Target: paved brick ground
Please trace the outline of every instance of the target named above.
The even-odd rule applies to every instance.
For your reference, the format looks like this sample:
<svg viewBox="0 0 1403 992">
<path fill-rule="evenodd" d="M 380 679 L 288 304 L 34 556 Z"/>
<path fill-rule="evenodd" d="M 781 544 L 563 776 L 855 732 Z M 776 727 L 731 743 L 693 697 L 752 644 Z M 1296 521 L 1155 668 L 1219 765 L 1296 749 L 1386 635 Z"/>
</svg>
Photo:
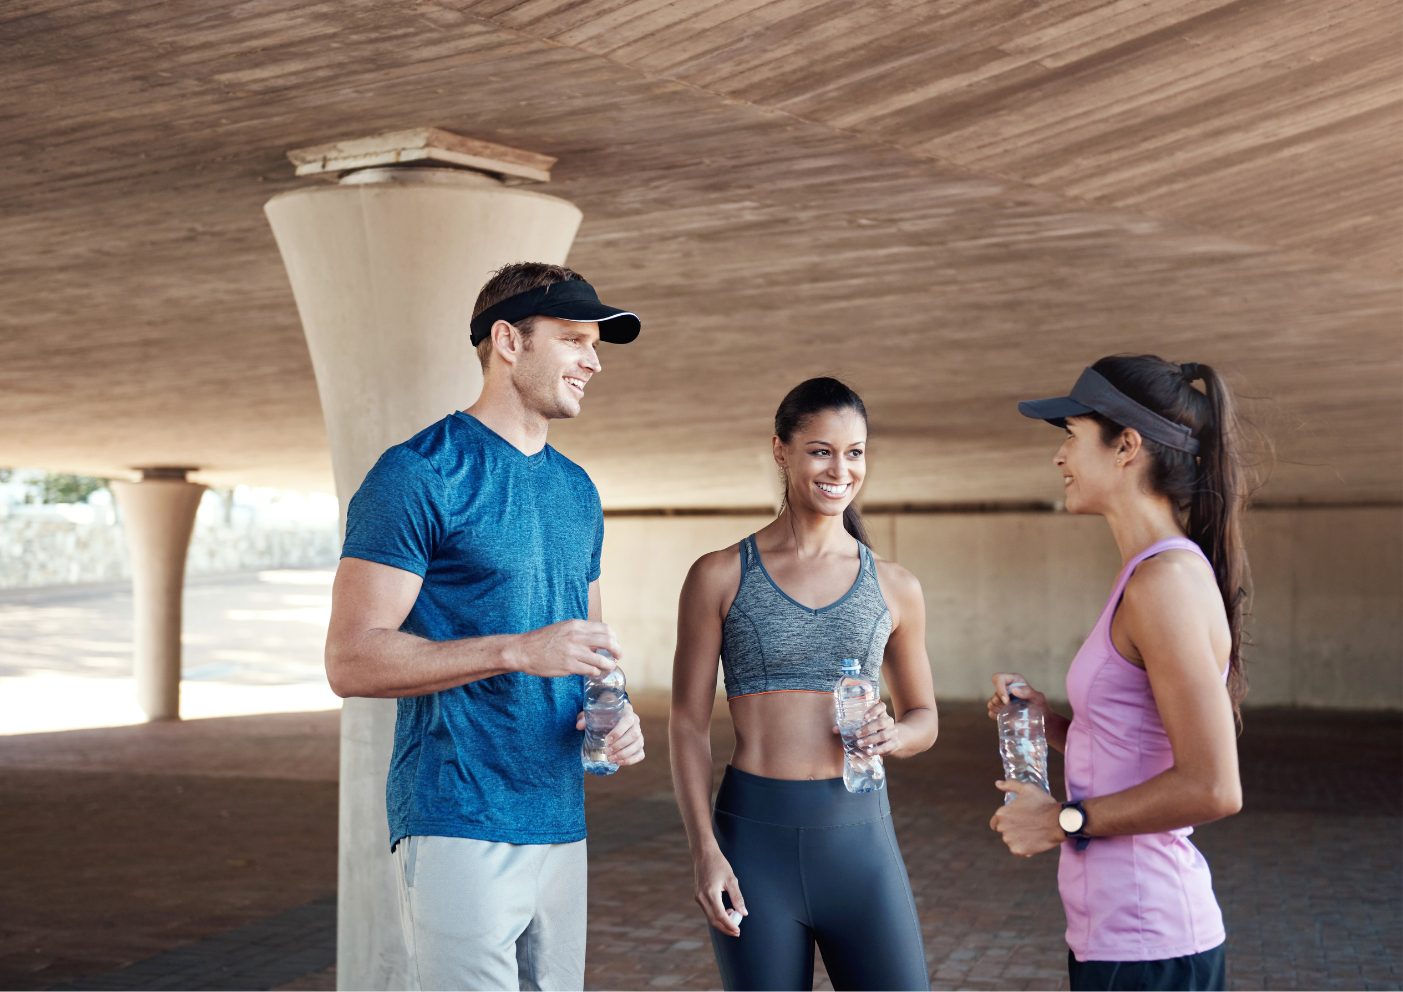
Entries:
<svg viewBox="0 0 1403 992">
<path fill-rule="evenodd" d="M 335 713 L 249 717 L 0 738 L 0 988 L 334 988 Z M 1241 747 L 1247 808 L 1239 817 L 1201 829 L 1196 838 L 1211 861 L 1230 930 L 1230 984 L 1236 988 L 1399 988 L 1403 972 L 1403 724 L 1397 716 L 1250 711 Z M 991 727 L 977 707 L 946 705 L 941 740 L 930 754 L 894 766 L 891 785 L 899 835 L 913 879 L 936 988 L 1065 988 L 1064 958 L 1053 856 L 1026 861 L 1009 858 L 985 824 L 998 799 Z M 717 980 L 701 916 L 689 900 L 691 869 L 668 784 L 664 709 L 654 699 L 642 704 L 651 745 L 645 766 L 590 784 L 591 868 L 589 988 L 715 989 Z M 730 729 L 717 721 L 717 753 L 725 753 Z M 830 988 L 820 963 L 815 988 Z"/>
<path fill-rule="evenodd" d="M 75 980 L 97 986 L 97 976 L 335 895 L 338 712 L 192 721 L 0 738 L 0 988 L 37 988 Z"/>
</svg>

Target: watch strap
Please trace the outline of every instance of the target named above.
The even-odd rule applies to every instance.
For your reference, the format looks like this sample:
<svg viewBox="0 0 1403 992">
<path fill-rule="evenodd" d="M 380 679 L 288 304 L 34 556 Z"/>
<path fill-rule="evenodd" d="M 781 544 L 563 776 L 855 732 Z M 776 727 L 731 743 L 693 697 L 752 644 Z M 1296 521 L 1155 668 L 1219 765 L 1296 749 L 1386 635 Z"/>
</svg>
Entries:
<svg viewBox="0 0 1403 992">
<path fill-rule="evenodd" d="M 1077 831 L 1071 832 L 1065 831 L 1067 838 L 1075 841 L 1075 849 L 1079 852 L 1085 850 L 1092 838 L 1085 832 L 1088 821 L 1086 811 L 1081 801 L 1069 801 L 1060 805 L 1063 810 L 1070 808 L 1075 809 L 1081 816 L 1081 824 Z"/>
</svg>

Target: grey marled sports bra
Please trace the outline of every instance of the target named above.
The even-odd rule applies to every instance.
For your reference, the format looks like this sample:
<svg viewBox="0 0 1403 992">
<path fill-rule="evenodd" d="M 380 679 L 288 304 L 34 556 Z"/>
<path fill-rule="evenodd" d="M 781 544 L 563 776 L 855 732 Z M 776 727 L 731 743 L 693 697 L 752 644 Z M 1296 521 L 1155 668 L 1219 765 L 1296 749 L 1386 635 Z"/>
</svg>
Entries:
<svg viewBox="0 0 1403 992">
<path fill-rule="evenodd" d="M 841 674 L 840 663 L 843 658 L 859 658 L 864 676 L 876 681 L 879 677 L 885 646 L 892 629 L 891 616 L 878 582 L 875 561 L 870 550 L 859 542 L 860 568 L 854 584 L 841 599 L 817 610 L 798 603 L 781 590 L 766 571 L 752 535 L 740 542 L 741 578 L 737 593 L 723 621 L 721 656 L 727 698 L 774 691 L 831 691 Z"/>
</svg>

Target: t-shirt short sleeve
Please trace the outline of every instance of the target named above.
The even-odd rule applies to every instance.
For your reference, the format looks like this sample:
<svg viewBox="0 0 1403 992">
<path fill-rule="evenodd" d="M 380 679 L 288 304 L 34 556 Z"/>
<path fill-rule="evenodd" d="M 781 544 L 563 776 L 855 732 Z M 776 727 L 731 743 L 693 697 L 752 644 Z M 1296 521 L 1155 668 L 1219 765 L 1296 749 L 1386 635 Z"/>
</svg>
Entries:
<svg viewBox="0 0 1403 992">
<path fill-rule="evenodd" d="M 443 518 L 440 510 L 443 485 L 441 477 L 421 455 L 401 445 L 388 449 L 371 469 L 348 505 L 342 557 L 352 557 L 387 565 L 424 576 L 444 533 Z"/>
<path fill-rule="evenodd" d="M 588 577 L 588 582 L 592 583 L 598 580 L 601 574 L 602 550 L 604 534 L 604 520 L 602 509 L 597 490 L 591 484 L 591 491 L 596 507 L 595 517 L 596 521 L 594 542 L 592 552 Z"/>
</svg>

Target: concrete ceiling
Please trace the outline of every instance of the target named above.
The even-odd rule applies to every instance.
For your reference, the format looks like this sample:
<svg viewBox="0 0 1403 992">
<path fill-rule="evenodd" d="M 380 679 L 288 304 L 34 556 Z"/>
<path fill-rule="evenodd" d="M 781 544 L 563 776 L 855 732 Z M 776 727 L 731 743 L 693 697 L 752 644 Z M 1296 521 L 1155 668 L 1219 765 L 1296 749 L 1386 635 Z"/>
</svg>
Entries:
<svg viewBox="0 0 1403 992">
<path fill-rule="evenodd" d="M 1403 32 L 1393 3 L 1272 0 L 930 0 L 482 0 L 478 2 L 17 2 L 0 11 L 0 135 L 0 463 L 118 475 L 147 464 L 199 465 L 202 480 L 330 488 L 330 469 L 314 382 L 290 290 L 261 204 L 295 186 L 286 149 L 424 124 L 559 157 L 548 192 L 574 201 L 586 214 L 569 263 L 646 320 L 638 344 L 608 350 L 581 420 L 557 426 L 552 440 L 588 467 L 612 508 L 754 506 L 774 499 L 767 424 L 785 389 L 812 373 L 839 374 L 863 392 L 873 418 L 869 503 L 1055 500 L 1059 487 L 1048 462 L 1057 435 L 1014 414 L 1015 399 L 1065 390 L 1082 366 L 1104 353 L 1146 350 L 1227 369 L 1277 451 L 1263 498 L 1315 502 L 1399 501 L 1403 491 Z"/>
</svg>

